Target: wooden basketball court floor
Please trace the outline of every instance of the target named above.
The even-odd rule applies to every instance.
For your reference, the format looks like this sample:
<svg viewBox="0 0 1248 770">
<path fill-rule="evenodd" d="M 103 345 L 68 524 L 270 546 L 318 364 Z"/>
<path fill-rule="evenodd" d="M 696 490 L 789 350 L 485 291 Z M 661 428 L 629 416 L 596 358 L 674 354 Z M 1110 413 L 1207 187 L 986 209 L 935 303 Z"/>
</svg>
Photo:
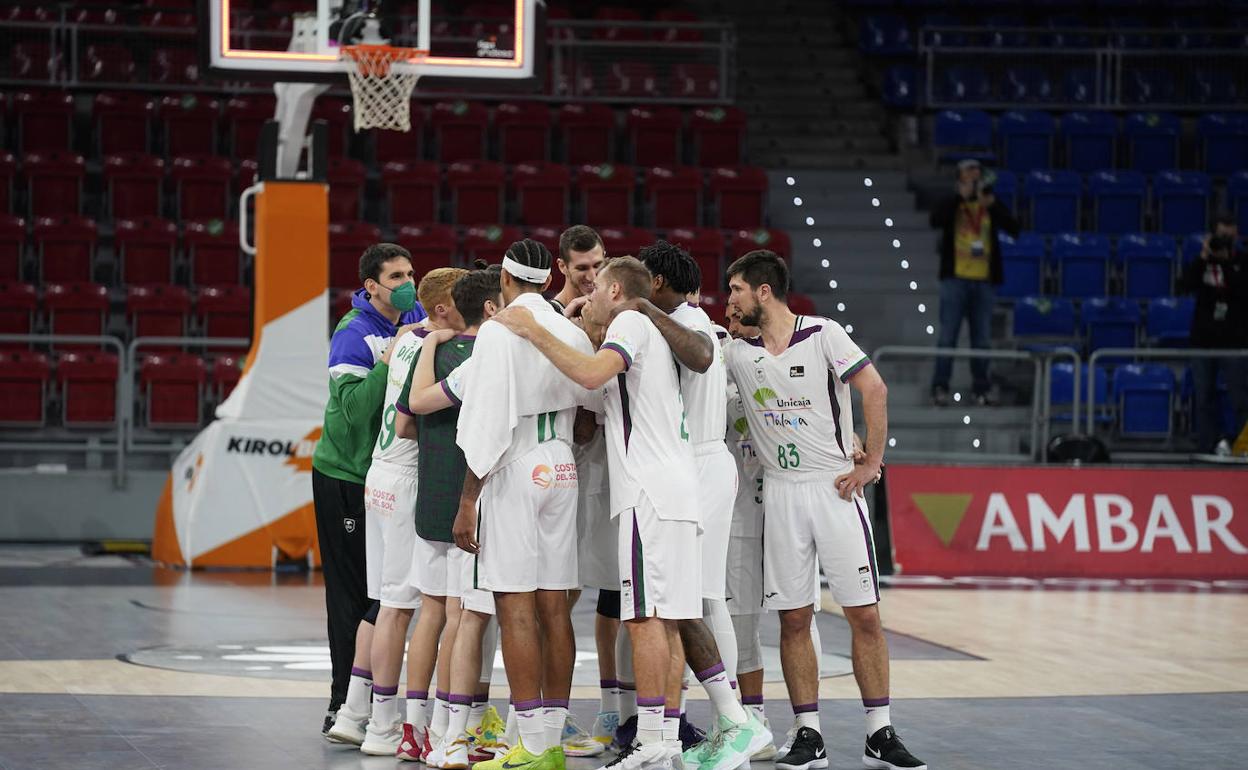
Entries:
<svg viewBox="0 0 1248 770">
<path fill-rule="evenodd" d="M 186 574 L 119 557 L 82 557 L 74 548 L 5 546 L 0 558 L 0 768 L 389 768 L 397 763 L 328 744 L 318 736 L 328 691 L 322 590 L 318 576 L 236 572 Z M 885 590 L 882 612 L 892 651 L 892 718 L 909 747 L 933 768 L 1248 768 L 1248 584 L 1009 583 L 905 580 Z M 853 677 L 847 674 L 848 632 L 839 613 L 820 614 L 827 675 L 821 682 L 822 717 L 832 768 L 860 768 L 863 720 Z M 596 665 L 591 644 L 579 644 L 573 710 L 585 725 L 597 709 Z M 769 648 L 768 716 L 780 737 L 793 719 Z M 587 643 L 592 635 L 592 595 L 574 612 L 578 638 Z M 691 692 L 690 716 L 705 727 L 709 713 L 696 687 Z M 775 647 L 778 627 L 770 616 L 764 626 L 764 646 Z M 506 688 L 499 674 L 492 692 L 500 709 L 506 705 Z M 573 760 L 575 770 L 595 768 L 600 762 Z"/>
</svg>

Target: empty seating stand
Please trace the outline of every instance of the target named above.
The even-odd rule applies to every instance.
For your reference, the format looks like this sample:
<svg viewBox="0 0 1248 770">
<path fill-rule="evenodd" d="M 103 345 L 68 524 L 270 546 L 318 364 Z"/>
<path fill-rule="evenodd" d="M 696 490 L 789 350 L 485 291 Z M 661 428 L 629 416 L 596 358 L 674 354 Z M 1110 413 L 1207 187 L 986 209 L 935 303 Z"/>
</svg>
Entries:
<svg viewBox="0 0 1248 770">
<path fill-rule="evenodd" d="M 503 102 L 496 108 L 495 123 L 498 140 L 500 160 L 506 164 L 513 164 L 537 161 L 546 161 L 550 159 L 552 119 L 550 109 L 545 104 L 533 102 Z"/>
<path fill-rule="evenodd" d="M 396 243 L 407 249 L 412 256 L 413 267 L 417 274 L 422 274 L 432 269 L 451 266 L 458 252 L 458 242 L 454 226 L 427 223 L 426 225 L 405 225 L 399 228 L 396 237 Z"/>
<path fill-rule="evenodd" d="M 694 163 L 701 167 L 734 166 L 742 162 L 745 148 L 746 116 L 742 110 L 730 106 L 695 109 L 690 119 L 690 134 L 692 138 Z"/>
<path fill-rule="evenodd" d="M 182 155 L 212 155 L 217 152 L 220 127 L 221 103 L 215 99 L 188 94 L 180 97 L 172 96 L 162 98 L 159 103 L 158 114 L 166 154 L 171 158 Z"/>
<path fill-rule="evenodd" d="M 462 100 L 436 103 L 433 107 L 431 117 L 436 147 L 435 152 L 439 161 L 445 163 L 480 160 L 485 158 L 487 131 L 489 119 L 488 111 L 482 103 Z"/>
<path fill-rule="evenodd" d="M 541 161 L 517 164 L 513 169 L 513 184 L 517 209 L 516 219 L 522 224 L 535 225 L 551 224 L 557 225 L 568 221 L 568 205 L 571 177 L 566 165 Z"/>
<path fill-rule="evenodd" d="M 200 289 L 196 303 L 196 313 L 200 330 L 204 336 L 218 338 L 236 338 L 247 339 L 251 337 L 252 294 L 250 287 L 235 285 L 207 286 Z M 213 346 L 207 349 L 213 351 L 240 352 L 240 348 L 234 347 Z"/>
<path fill-rule="evenodd" d="M 72 127 L 74 108 L 72 95 L 62 91 L 30 92 L 24 91 L 13 94 L 12 109 L 15 118 L 16 136 L 16 146 L 22 153 L 52 153 L 68 151 L 72 146 Z"/>
<path fill-rule="evenodd" d="M 140 365 L 139 386 L 142 403 L 142 426 L 155 429 L 197 429 L 201 420 L 201 407 L 206 379 L 206 368 L 201 356 L 185 353 L 171 353 L 147 356 Z"/>
<path fill-rule="evenodd" d="M 238 229 L 236 223 L 213 219 L 205 221 L 193 221 L 185 223 L 183 239 L 186 256 L 190 264 L 191 281 L 194 286 L 233 284 L 239 283 L 242 278 L 241 252 L 238 239 Z"/>
<path fill-rule="evenodd" d="M 557 124 L 565 162 L 571 165 L 599 164 L 608 162 L 613 159 L 615 116 L 610 108 L 601 104 L 566 104 L 559 110 Z"/>
<path fill-rule="evenodd" d="M 118 220 L 115 224 L 114 240 L 115 248 L 120 260 L 122 282 L 128 284 L 151 284 L 168 283 L 172 281 L 177 240 L 177 228 L 172 222 L 154 217 Z"/>
<path fill-rule="evenodd" d="M 365 249 L 381 240 L 380 230 L 373 224 L 362 222 L 331 223 L 329 230 L 330 251 L 329 284 L 331 288 L 351 288 L 360 286 L 359 271 L 359 260 Z"/>
<path fill-rule="evenodd" d="M 498 222 L 503 220 L 503 207 L 505 180 L 505 173 L 502 165 L 488 161 L 475 160 L 452 163 L 448 168 L 446 179 L 451 198 L 451 219 L 456 224 L 464 225 L 482 222 Z"/>
<path fill-rule="evenodd" d="M 103 161 L 104 175 L 107 188 L 107 209 L 112 216 L 118 218 L 155 217 L 160 215 L 165 165 L 162 159 L 145 153 L 129 152 L 106 156 Z"/>
<path fill-rule="evenodd" d="M 436 164 L 428 162 L 396 162 L 385 163 L 382 169 L 382 186 L 385 203 L 386 218 L 392 225 L 415 224 L 438 221 L 440 191 L 440 172 Z"/>
<path fill-rule="evenodd" d="M 721 227 L 733 229 L 746 228 L 756 228 L 764 226 L 764 212 L 767 189 L 767 177 L 763 170 L 755 167 L 744 166 L 733 168 L 716 168 L 711 171 L 708 184 L 718 216 L 716 224 Z"/>
<path fill-rule="evenodd" d="M 682 112 L 676 107 L 634 107 L 628 113 L 627 120 L 633 164 L 639 166 L 670 166 L 678 164 L 681 157 L 681 135 L 683 120 Z"/>
<path fill-rule="evenodd" d="M 1024 232 L 1015 239 L 1004 233 L 1000 235 L 1003 275 L 1003 283 L 998 289 L 998 295 L 1004 298 L 1017 298 L 1042 294 L 1043 289 L 1044 267 L 1046 250 L 1043 238 L 1036 233 Z"/>
<path fill-rule="evenodd" d="M 1065 148 L 1066 164 L 1071 170 L 1086 173 L 1102 169 L 1114 168 L 1115 162 L 1115 153 L 1118 130 L 1116 118 L 1109 112 L 1072 112 L 1065 115 L 1061 122 L 1061 136 Z"/>
<path fill-rule="evenodd" d="M 467 228 L 462 244 L 462 252 L 465 264 L 471 264 L 473 260 L 480 258 L 490 263 L 500 263 L 508 246 L 524 236 L 517 227 L 494 225 L 480 225 Z"/>
<path fill-rule="evenodd" d="M 33 284 L 11 281 L 0 281 L 0 334 L 30 334 L 33 330 L 35 312 L 38 302 L 37 292 Z M 30 343 L 0 343 L 0 349 L 26 349 L 30 347 Z"/>
<path fill-rule="evenodd" d="M 1117 244 L 1117 260 L 1123 272 L 1124 296 L 1133 299 L 1140 299 L 1170 296 L 1172 292 L 1177 248 L 1174 237 L 1162 234 L 1128 234 L 1119 238 Z"/>
<path fill-rule="evenodd" d="M 114 353 L 102 351 L 65 352 L 58 358 L 56 376 L 60 392 L 62 425 L 68 428 L 92 428 L 111 427 L 115 425 L 116 413 L 117 382 L 119 367 L 118 358 Z"/>
<path fill-rule="evenodd" d="M 1040 233 L 1055 233 L 1079 230 L 1082 191 L 1082 181 L 1078 173 L 1068 171 L 1050 170 L 1038 171 L 1028 173 L 1026 184 L 1026 193 L 1031 202 L 1031 228 Z"/>
<path fill-rule="evenodd" d="M 630 224 L 633 220 L 634 173 L 630 167 L 606 163 L 595 165 L 585 165 L 579 169 L 576 180 L 581 206 L 583 222 L 591 226 L 602 226 L 609 225 L 622 226 Z"/>
<path fill-rule="evenodd" d="M 1059 267 L 1059 286 L 1062 297 L 1103 297 L 1108 291 L 1108 268 L 1110 256 L 1110 247 L 1108 239 L 1102 235 L 1090 233 L 1063 233 L 1053 240 L 1053 257 Z"/>
<path fill-rule="evenodd" d="M 0 400 L 0 426 L 19 427 L 42 427 L 45 423 L 45 407 L 51 368 L 46 354 L 22 350 L 0 351 L 0 389 L 5 394 Z"/>
<path fill-rule="evenodd" d="M 41 217 L 35 221 L 32 235 L 39 266 L 38 276 L 44 281 L 88 281 L 92 279 L 98 232 L 95 222 L 84 217 L 66 215 L 53 217 Z"/>
<path fill-rule="evenodd" d="M 81 156 L 65 149 L 26 154 L 22 160 L 23 173 L 25 178 L 29 214 L 35 217 L 79 214 L 81 210 L 83 182 L 86 174 L 85 160 Z"/>
<path fill-rule="evenodd" d="M 689 167 L 654 167 L 645 171 L 645 197 L 649 214 L 648 219 L 651 225 L 662 228 L 697 225 L 701 223 L 702 197 L 703 182 L 701 173 L 697 169 Z"/>
<path fill-rule="evenodd" d="M 105 322 L 109 309 L 109 298 L 107 289 L 103 285 L 86 282 L 48 283 L 44 288 L 44 309 L 47 316 L 49 333 L 56 335 L 74 335 L 99 336 L 103 334 Z M 59 343 L 54 343 L 55 348 L 91 348 L 100 346 L 83 343 Z"/>
<path fill-rule="evenodd" d="M 1023 172 L 1051 167 L 1052 163 L 1054 137 L 1056 132 L 1054 118 L 1045 112 L 1015 110 L 1004 113 L 1000 118 L 998 130 L 1001 140 L 1001 155 L 1004 167 L 1017 172 Z"/>
<path fill-rule="evenodd" d="M 1141 172 L 1122 170 L 1096 172 L 1089 178 L 1088 189 L 1093 208 L 1096 232 L 1114 234 L 1138 231 L 1142 229 L 1147 191 L 1146 179 Z"/>
<path fill-rule="evenodd" d="M 148 153 L 151 148 L 151 133 L 152 120 L 156 113 L 156 102 L 147 95 L 136 92 L 103 92 L 96 96 L 93 103 L 96 149 L 102 155 L 125 153 Z"/>
</svg>

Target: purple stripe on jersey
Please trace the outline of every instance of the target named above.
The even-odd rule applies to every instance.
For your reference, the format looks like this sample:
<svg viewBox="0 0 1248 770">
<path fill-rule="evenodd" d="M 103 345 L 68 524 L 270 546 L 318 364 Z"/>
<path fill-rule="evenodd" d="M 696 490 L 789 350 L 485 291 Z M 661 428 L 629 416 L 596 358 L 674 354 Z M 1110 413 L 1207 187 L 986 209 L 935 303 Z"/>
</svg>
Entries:
<svg viewBox="0 0 1248 770">
<path fill-rule="evenodd" d="M 438 382 L 444 393 L 451 401 L 454 406 L 459 406 L 463 403 L 452 391 L 445 380 Z"/>
<path fill-rule="evenodd" d="M 462 341 L 475 340 L 477 335 L 459 334 L 452 338 L 452 339 L 456 341 Z"/>
<path fill-rule="evenodd" d="M 856 498 L 854 502 L 857 511 L 863 533 L 865 545 L 867 552 L 871 577 L 876 602 L 880 602 L 880 597 L 875 556 L 871 534 L 865 515 Z"/>
<path fill-rule="evenodd" d="M 636 510 L 634 507 L 632 518 L 631 571 L 634 619 L 640 619 L 646 617 L 644 597 L 644 558 L 640 536 L 636 518 Z M 639 700 L 637 705 L 641 705 Z"/>
<path fill-rule="evenodd" d="M 836 441 L 845 459 L 849 459 L 849 455 L 845 450 L 842 433 L 841 420 L 841 409 L 835 392 L 836 384 L 835 373 L 829 369 L 828 376 L 828 389 L 829 399 L 833 413 Z"/>
<path fill-rule="evenodd" d="M 804 328 L 796 331 L 792 335 L 788 347 L 791 348 L 795 345 L 807 339 L 822 329 L 821 325 Z"/>
<path fill-rule="evenodd" d="M 626 452 L 628 448 L 631 435 L 632 425 L 630 406 L 626 378 L 624 373 L 618 373 L 617 379 L 621 402 L 623 425 L 623 434 Z"/>
<path fill-rule="evenodd" d="M 717 338 L 721 340 L 727 338 L 728 334 L 725 332 L 721 331 L 717 331 L 716 334 Z"/>
<path fill-rule="evenodd" d="M 868 357 L 864 355 L 862 359 L 849 368 L 840 378 L 842 383 L 847 383 L 855 375 L 871 363 Z"/>
<path fill-rule="evenodd" d="M 412 330 L 414 335 L 419 338 L 422 339 L 427 336 L 430 332 L 429 328 L 422 327 L 418 327 Z"/>
<path fill-rule="evenodd" d="M 395 402 L 395 407 L 398 412 L 403 413 L 408 416 L 414 416 L 408 405 L 401 400 Z"/>
<path fill-rule="evenodd" d="M 625 362 L 625 371 L 630 368 L 633 362 L 632 358 L 624 348 L 615 343 L 604 343 L 600 348 L 611 350 L 619 354 Z"/>
<path fill-rule="evenodd" d="M 761 337 L 748 338 L 744 338 L 744 341 L 749 344 L 756 347 L 763 347 L 764 345 L 762 338 Z"/>
</svg>

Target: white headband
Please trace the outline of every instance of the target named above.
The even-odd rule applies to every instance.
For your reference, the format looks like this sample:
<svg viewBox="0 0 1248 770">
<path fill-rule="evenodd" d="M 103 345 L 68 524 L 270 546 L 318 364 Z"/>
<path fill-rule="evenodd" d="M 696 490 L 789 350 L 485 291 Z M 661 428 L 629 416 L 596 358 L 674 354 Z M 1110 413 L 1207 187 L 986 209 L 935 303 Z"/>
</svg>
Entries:
<svg viewBox="0 0 1248 770">
<path fill-rule="evenodd" d="M 549 278 L 551 271 L 549 268 L 543 269 L 520 264 L 509 256 L 505 256 L 502 262 L 502 266 L 508 273 L 521 280 L 532 283 L 539 284 L 543 284 Z"/>
</svg>

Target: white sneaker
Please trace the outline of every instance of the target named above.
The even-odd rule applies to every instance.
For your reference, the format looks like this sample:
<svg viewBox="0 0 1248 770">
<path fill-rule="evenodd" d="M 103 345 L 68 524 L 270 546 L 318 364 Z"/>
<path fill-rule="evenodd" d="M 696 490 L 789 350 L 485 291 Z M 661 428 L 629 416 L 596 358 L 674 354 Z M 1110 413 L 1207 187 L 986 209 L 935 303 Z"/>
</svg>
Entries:
<svg viewBox="0 0 1248 770">
<path fill-rule="evenodd" d="M 1232 454 L 1231 444 L 1225 439 L 1221 439 L 1214 449 L 1214 455 L 1221 457 L 1228 457 Z"/>
<path fill-rule="evenodd" d="M 598 712 L 591 730 L 591 737 L 605 746 L 609 746 L 614 742 L 616 730 L 618 729 L 620 720 L 618 712 Z"/>
<path fill-rule="evenodd" d="M 798 726 L 793 726 L 787 731 L 784 743 L 777 749 L 774 759 L 777 762 L 783 759 L 791 749 L 796 737 L 798 730 Z"/>
<path fill-rule="evenodd" d="M 444 743 L 440 757 L 441 763 L 439 767 L 445 770 L 468 770 L 471 764 L 469 757 L 469 737 L 465 734 L 448 743 Z"/>
<path fill-rule="evenodd" d="M 325 735 L 330 742 L 357 745 L 361 745 L 365 738 L 366 727 L 370 719 L 370 714 L 366 713 L 360 714 L 352 712 L 344 705 L 338 711 L 334 724 Z"/>
<path fill-rule="evenodd" d="M 445 741 L 440 739 L 435 742 L 433 740 L 435 737 L 431 730 L 430 738 L 432 749 L 423 759 L 424 763 L 431 768 L 443 768 L 446 760 L 446 751 L 448 747 Z"/>
<path fill-rule="evenodd" d="M 623 749 L 619 755 L 607 765 L 598 770 L 680 770 L 684 767 L 681 762 L 679 746 L 670 749 L 664 742 L 643 744 L 634 743 Z"/>
<path fill-rule="evenodd" d="M 752 755 L 750 760 L 767 761 L 772 761 L 776 759 L 778 755 L 778 751 L 774 743 L 769 743 Z M 770 730 L 769 721 L 765 716 L 762 721 L 765 727 Z"/>
<path fill-rule="evenodd" d="M 569 714 L 566 720 L 561 738 L 561 744 L 566 757 L 593 757 L 601 754 L 605 751 L 606 745 L 596 740 L 577 723 L 573 716 Z"/>
<path fill-rule="evenodd" d="M 395 756 L 398 750 L 403 737 L 403 721 L 397 721 L 388 726 L 379 726 L 370 721 L 367 726 L 364 739 L 360 746 L 360 750 L 365 754 L 375 756 Z"/>
</svg>

